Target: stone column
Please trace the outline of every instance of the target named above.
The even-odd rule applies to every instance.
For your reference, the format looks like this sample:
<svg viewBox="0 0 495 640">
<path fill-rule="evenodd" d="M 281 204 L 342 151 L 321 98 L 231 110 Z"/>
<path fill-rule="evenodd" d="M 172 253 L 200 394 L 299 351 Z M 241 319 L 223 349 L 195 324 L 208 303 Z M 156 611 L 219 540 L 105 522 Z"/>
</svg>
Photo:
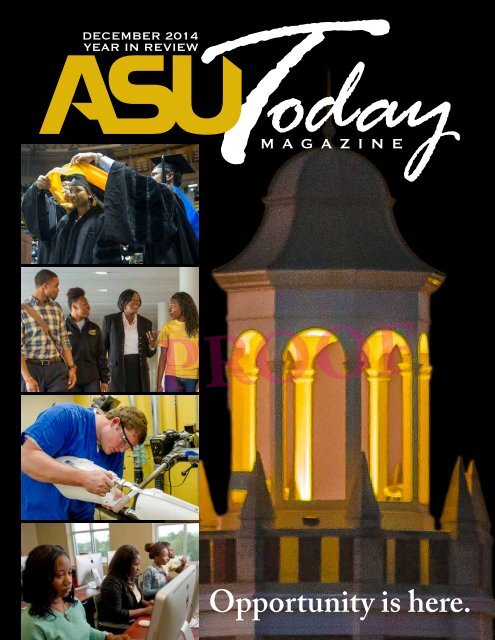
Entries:
<svg viewBox="0 0 495 640">
<path fill-rule="evenodd" d="M 401 379 L 402 397 L 401 401 L 402 405 L 402 480 L 403 490 L 401 499 L 407 502 L 413 500 L 413 421 L 412 378 L 412 369 L 410 363 L 400 362 L 397 365 Z"/>
<path fill-rule="evenodd" d="M 429 474 L 430 446 L 430 382 L 432 367 L 420 364 L 418 374 L 418 471 L 417 475 L 418 479 L 418 500 L 420 504 L 429 504 L 430 494 L 430 478 Z"/>
<path fill-rule="evenodd" d="M 294 370 L 292 374 L 294 385 L 294 466 L 295 500 L 310 500 L 312 496 L 312 470 L 313 412 L 312 401 L 314 369 Z"/>
<path fill-rule="evenodd" d="M 389 384 L 391 377 L 389 372 L 379 372 L 373 369 L 367 369 L 367 375 L 369 386 L 369 431 L 370 435 L 369 456 L 371 481 L 377 500 L 381 501 L 385 500 L 384 489 L 388 482 L 388 424 L 389 420 L 388 401 Z"/>
<path fill-rule="evenodd" d="M 166 301 L 161 301 L 157 303 L 157 316 L 158 320 L 157 325 L 158 330 L 167 322 L 169 318 L 168 313 L 168 305 Z"/>
</svg>

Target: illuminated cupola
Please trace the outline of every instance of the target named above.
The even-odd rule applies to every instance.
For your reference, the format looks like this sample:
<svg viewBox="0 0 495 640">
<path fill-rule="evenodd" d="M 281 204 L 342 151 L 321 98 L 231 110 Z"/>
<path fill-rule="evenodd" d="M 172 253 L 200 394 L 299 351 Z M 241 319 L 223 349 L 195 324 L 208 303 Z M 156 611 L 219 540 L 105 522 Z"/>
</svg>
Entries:
<svg viewBox="0 0 495 640">
<path fill-rule="evenodd" d="M 366 456 L 370 482 L 386 528 L 421 529 L 433 527 L 429 512 L 429 382 L 431 371 L 428 352 L 429 297 L 439 286 L 443 278 L 411 252 L 397 229 L 392 212 L 393 201 L 383 178 L 370 162 L 354 152 L 334 149 L 300 153 L 286 163 L 275 176 L 269 188 L 263 222 L 249 246 L 236 258 L 213 274 L 228 296 L 228 321 L 231 350 L 228 369 L 232 426 L 232 469 L 230 522 L 239 517 L 256 453 L 260 454 L 278 526 L 298 526 L 315 511 L 322 526 L 347 526 L 348 504 L 363 452 Z"/>
</svg>

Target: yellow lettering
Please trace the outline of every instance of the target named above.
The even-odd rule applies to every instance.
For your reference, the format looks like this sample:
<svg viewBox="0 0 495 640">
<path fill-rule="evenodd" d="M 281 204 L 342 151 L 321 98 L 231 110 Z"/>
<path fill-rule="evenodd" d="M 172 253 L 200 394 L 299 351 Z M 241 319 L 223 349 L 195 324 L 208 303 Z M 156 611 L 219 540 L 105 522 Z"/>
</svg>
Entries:
<svg viewBox="0 0 495 640">
<path fill-rule="evenodd" d="M 164 71 L 164 56 L 125 56 L 116 60 L 110 69 L 108 81 L 111 95 L 124 104 L 153 105 L 157 110 L 156 116 L 146 118 L 118 118 L 96 60 L 95 56 L 68 56 L 62 71 L 40 131 L 41 134 L 59 134 L 72 104 L 88 119 L 98 121 L 104 134 L 159 134 L 168 131 L 177 123 L 184 131 L 204 135 L 223 133 L 234 126 L 240 116 L 242 103 L 242 70 L 223 57 L 222 108 L 215 117 L 203 118 L 196 115 L 192 107 L 192 73 L 191 56 L 173 56 L 173 90 L 160 85 L 133 84 L 129 80 L 130 73 L 138 71 Z M 90 98 L 88 102 L 73 102 L 75 94 L 82 79 Z"/>
<path fill-rule="evenodd" d="M 113 95 L 122 102 L 129 104 L 149 104 L 157 106 L 158 112 L 156 116 L 148 118 L 126 118 L 118 119 L 112 131 L 104 131 L 104 133 L 130 133 L 157 134 L 170 130 L 175 124 L 176 120 L 174 95 L 170 89 L 159 85 L 132 84 L 128 81 L 129 73 L 137 71 L 164 71 L 164 56 L 126 56 L 116 60 L 112 66 L 109 75 L 109 84 Z"/>
<path fill-rule="evenodd" d="M 191 56 L 175 56 L 173 66 L 173 88 L 176 104 L 181 108 L 176 110 L 177 123 L 184 131 L 204 135 L 223 133 L 234 126 L 240 116 L 242 97 L 242 75 L 241 70 L 223 56 L 223 100 L 221 112 L 212 118 L 202 118 L 196 115 L 192 108 L 192 83 Z"/>
<path fill-rule="evenodd" d="M 91 102 L 87 103 L 73 103 L 88 119 L 99 121 L 103 130 L 110 129 L 116 121 L 115 113 L 104 82 L 101 75 L 95 56 L 68 56 L 57 85 L 42 126 L 40 132 L 42 134 L 59 134 L 63 125 L 77 89 L 80 79 L 84 80 Z"/>
</svg>

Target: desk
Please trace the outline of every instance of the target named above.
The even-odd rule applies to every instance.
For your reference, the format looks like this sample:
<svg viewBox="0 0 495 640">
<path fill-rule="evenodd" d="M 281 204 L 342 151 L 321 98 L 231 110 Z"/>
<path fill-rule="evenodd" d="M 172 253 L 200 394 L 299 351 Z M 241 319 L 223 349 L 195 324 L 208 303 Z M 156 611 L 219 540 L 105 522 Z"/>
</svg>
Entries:
<svg viewBox="0 0 495 640">
<path fill-rule="evenodd" d="M 128 634 L 133 640 L 146 640 L 146 635 L 149 627 L 143 627 L 138 625 L 139 620 L 150 620 L 150 616 L 140 616 L 131 626 L 128 630 L 123 632 Z M 192 629 L 194 640 L 199 640 L 199 628 L 194 628 Z"/>
<path fill-rule="evenodd" d="M 100 593 L 100 588 L 93 588 L 86 586 L 74 589 L 74 596 L 84 604 L 91 598 L 96 595 Z"/>
</svg>

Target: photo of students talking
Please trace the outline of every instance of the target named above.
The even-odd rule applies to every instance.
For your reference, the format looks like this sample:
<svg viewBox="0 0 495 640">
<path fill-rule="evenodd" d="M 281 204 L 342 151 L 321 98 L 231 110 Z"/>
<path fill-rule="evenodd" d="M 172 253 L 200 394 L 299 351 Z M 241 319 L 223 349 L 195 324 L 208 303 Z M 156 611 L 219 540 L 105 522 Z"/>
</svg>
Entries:
<svg viewBox="0 0 495 640">
<path fill-rule="evenodd" d="M 155 390 L 166 393 L 197 392 L 199 373 L 199 267 L 156 267 L 152 269 L 140 267 L 76 267 L 58 266 L 53 269 L 21 267 L 21 390 L 30 393 L 46 392 L 113 393 L 145 393 Z"/>
</svg>

